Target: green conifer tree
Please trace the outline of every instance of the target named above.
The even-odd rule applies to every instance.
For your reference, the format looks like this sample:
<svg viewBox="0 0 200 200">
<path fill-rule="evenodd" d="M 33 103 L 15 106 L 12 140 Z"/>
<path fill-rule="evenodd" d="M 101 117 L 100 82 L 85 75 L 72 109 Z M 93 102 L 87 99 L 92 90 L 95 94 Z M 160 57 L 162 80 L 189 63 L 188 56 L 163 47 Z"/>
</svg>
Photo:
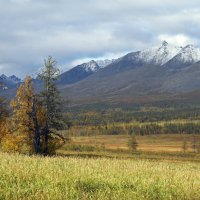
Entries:
<svg viewBox="0 0 200 200">
<path fill-rule="evenodd" d="M 60 93 L 57 88 L 55 82 L 57 80 L 60 73 L 58 68 L 56 66 L 56 62 L 50 55 L 44 62 L 44 67 L 42 71 L 38 76 L 39 79 L 43 81 L 44 85 L 44 89 L 40 94 L 42 104 L 43 108 L 45 111 L 45 126 L 43 132 L 43 154 L 45 155 L 49 154 L 50 150 L 50 145 L 49 140 L 56 135 L 56 136 L 61 138 L 65 140 L 55 131 L 60 130 L 64 127 L 64 122 L 62 112 L 62 101 Z"/>
</svg>

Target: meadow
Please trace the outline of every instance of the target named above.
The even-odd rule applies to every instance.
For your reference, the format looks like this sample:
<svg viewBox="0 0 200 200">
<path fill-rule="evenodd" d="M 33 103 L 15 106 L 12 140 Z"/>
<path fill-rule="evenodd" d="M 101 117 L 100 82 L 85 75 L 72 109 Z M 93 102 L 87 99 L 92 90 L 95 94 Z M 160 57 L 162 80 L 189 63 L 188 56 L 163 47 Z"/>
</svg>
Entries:
<svg viewBox="0 0 200 200">
<path fill-rule="evenodd" d="M 128 142 L 132 136 L 128 135 L 101 135 L 85 136 L 81 136 L 71 137 L 69 142 L 57 150 L 57 155 L 67 156 L 92 157 L 99 158 L 97 157 L 115 158 L 124 159 L 122 158 L 139 159 L 147 159 L 157 161 L 163 160 L 172 161 L 184 161 L 200 162 L 200 157 L 199 146 L 196 147 L 194 152 L 194 138 L 197 145 L 200 140 L 200 135 L 182 134 L 159 134 L 155 135 L 135 136 L 138 144 L 136 151 L 132 151 L 128 146 Z M 186 144 L 185 149 L 183 149 L 183 144 Z"/>
<path fill-rule="evenodd" d="M 185 140 L 187 143 L 187 152 L 193 152 L 193 147 L 192 149 L 193 141 L 193 140 L 198 141 L 196 142 L 200 141 L 200 135 L 180 134 L 156 134 L 158 135 L 154 135 L 136 136 L 136 138 L 138 143 L 138 147 L 137 150 L 145 151 L 158 152 L 183 152 L 183 144 Z M 71 137 L 71 143 L 73 144 L 89 146 L 102 147 L 106 149 L 124 150 L 128 150 L 128 142 L 132 136 L 128 135 L 95 135 L 93 136 L 85 136 Z"/>
<path fill-rule="evenodd" d="M 40 157 L 19 155 L 15 154 L 12 155 L 0 153 L 0 199 L 5 200 L 20 199 L 24 200 L 37 199 L 74 200 L 74 199 L 81 200 L 95 199 L 104 200 L 110 199 L 115 200 L 116 199 L 125 200 L 129 199 L 142 200 L 166 200 L 170 199 L 189 200 L 196 200 L 200 199 L 200 167 L 199 163 L 191 162 L 153 161 L 142 159 L 89 158 L 71 157 Z"/>
<path fill-rule="evenodd" d="M 31 200 L 35 199 L 66 200 L 153 200 L 200 200 L 200 118 L 193 113 L 189 118 L 191 113 L 187 113 L 186 118 L 177 118 L 171 119 L 171 109 L 169 109 L 170 115 L 166 115 L 168 119 L 163 119 L 160 108 L 155 113 L 150 110 L 145 109 L 148 115 L 144 114 L 143 110 L 138 112 L 137 120 L 133 118 L 133 114 L 137 114 L 130 111 L 124 112 L 118 109 L 113 112 L 112 110 L 103 114 L 97 112 L 81 113 L 72 115 L 71 118 L 66 118 L 67 129 L 59 132 L 66 139 L 66 143 L 58 149 L 53 156 L 33 156 L 27 153 L 27 155 L 0 153 L 0 200 Z M 137 144 L 137 149 L 131 149 L 128 145 L 134 134 Z M 180 114 L 184 116 L 185 112 L 181 113 Z"/>
</svg>

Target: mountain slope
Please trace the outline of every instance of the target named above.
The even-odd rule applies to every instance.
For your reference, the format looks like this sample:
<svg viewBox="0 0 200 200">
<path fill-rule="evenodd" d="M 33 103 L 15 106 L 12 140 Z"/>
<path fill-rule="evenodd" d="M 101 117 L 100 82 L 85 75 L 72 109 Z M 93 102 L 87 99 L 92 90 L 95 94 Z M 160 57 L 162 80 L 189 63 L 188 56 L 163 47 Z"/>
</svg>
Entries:
<svg viewBox="0 0 200 200">
<path fill-rule="evenodd" d="M 163 82 L 160 90 L 170 92 L 176 93 L 180 93 L 189 92 L 193 90 L 197 90 L 200 89 L 200 62 L 198 62 L 194 64 L 189 66 L 189 67 L 182 68 L 182 69 L 177 72 L 179 73 L 173 73 L 164 80 Z"/>
<path fill-rule="evenodd" d="M 92 60 L 90 62 L 81 64 L 60 75 L 58 82 L 59 85 L 64 84 L 72 84 L 82 80 L 91 75 L 95 73 L 100 70 L 100 69 L 105 67 L 115 61 L 113 60 L 100 60 L 96 61 Z"/>
<path fill-rule="evenodd" d="M 146 65 L 147 64 L 164 65 L 166 63 L 170 60 L 176 55 L 178 54 L 181 49 L 182 51 L 182 47 L 177 47 L 173 45 L 169 44 L 165 41 L 161 45 L 150 48 L 140 52 L 139 55 L 139 59 L 143 61 Z"/>
<path fill-rule="evenodd" d="M 120 99 L 120 97 L 125 96 L 159 95 L 173 94 L 175 92 L 179 93 L 184 92 L 184 88 L 187 88 L 186 92 L 200 88 L 200 82 L 197 75 L 198 68 L 198 64 L 191 67 L 190 71 L 182 71 L 187 66 L 196 63 L 200 58 L 200 54 L 198 49 L 190 46 L 183 47 L 175 47 L 164 42 L 160 45 L 146 50 L 130 53 L 116 60 L 105 68 L 100 70 L 96 73 L 73 85 L 62 88 L 63 93 L 66 93 L 73 100 L 81 99 L 85 100 L 96 99 L 112 99 L 116 98 Z M 173 60 L 177 60 L 176 64 L 171 65 Z M 185 77 L 189 76 L 190 78 L 180 79 L 181 76 Z M 176 69 L 175 71 L 171 69 L 172 65 Z M 195 80 L 193 85 L 192 81 L 193 77 Z M 180 82 L 176 81 L 181 79 Z M 183 87 L 180 87 L 182 83 Z"/>
<path fill-rule="evenodd" d="M 94 61 L 101 67 L 99 68 L 103 68 L 107 66 L 115 61 L 115 59 L 109 60 L 110 59 L 106 59 L 104 60 L 98 60 Z"/>
<path fill-rule="evenodd" d="M 183 48 L 182 48 L 180 52 L 167 63 L 166 63 L 165 67 L 170 69 L 175 70 L 189 66 L 196 63 L 196 62 L 200 61 L 200 49 L 195 47 L 192 45 L 188 45 Z"/>
<path fill-rule="evenodd" d="M 64 73 L 60 75 L 58 82 L 58 84 L 71 84 L 79 81 L 89 76 L 94 73 L 100 69 L 99 65 L 94 61 L 93 60 L 89 62 L 79 65 Z"/>
</svg>

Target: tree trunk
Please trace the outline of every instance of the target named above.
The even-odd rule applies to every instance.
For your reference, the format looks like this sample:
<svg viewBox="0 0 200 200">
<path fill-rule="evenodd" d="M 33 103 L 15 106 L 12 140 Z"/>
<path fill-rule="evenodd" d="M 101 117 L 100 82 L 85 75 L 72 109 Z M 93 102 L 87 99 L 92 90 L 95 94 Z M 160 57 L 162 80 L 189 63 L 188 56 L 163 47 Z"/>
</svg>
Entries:
<svg viewBox="0 0 200 200">
<path fill-rule="evenodd" d="M 47 151 L 49 150 L 48 147 L 49 132 L 48 126 L 46 126 L 43 133 L 43 155 L 48 155 L 49 152 Z"/>
<path fill-rule="evenodd" d="M 35 98 L 33 98 L 32 111 L 33 115 L 34 129 L 34 146 L 35 154 L 39 154 L 40 152 L 41 147 L 39 146 L 41 146 L 40 143 L 40 133 L 38 124 L 37 113 L 35 105 Z"/>
</svg>

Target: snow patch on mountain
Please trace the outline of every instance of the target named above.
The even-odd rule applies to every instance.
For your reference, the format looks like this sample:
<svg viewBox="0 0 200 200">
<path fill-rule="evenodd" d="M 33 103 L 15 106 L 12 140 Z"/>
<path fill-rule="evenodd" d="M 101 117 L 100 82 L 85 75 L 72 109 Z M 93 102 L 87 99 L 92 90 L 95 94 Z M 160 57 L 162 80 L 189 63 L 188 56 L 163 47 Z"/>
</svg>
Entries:
<svg viewBox="0 0 200 200">
<path fill-rule="evenodd" d="M 152 47 L 145 50 L 139 52 L 138 58 L 144 63 L 149 64 L 164 65 L 166 63 L 179 53 L 182 48 L 183 47 L 179 47 L 169 44 L 165 41 L 162 44 L 162 45 Z"/>
<path fill-rule="evenodd" d="M 9 84 L 13 84 L 13 85 L 17 84 L 21 82 L 21 79 L 14 75 L 10 76 L 9 77 L 4 74 L 3 73 L 0 77 L 0 82 L 5 85 Z"/>
<path fill-rule="evenodd" d="M 12 82 L 17 84 L 18 83 L 22 82 L 22 80 L 16 76 L 14 75 L 10 76 L 7 78 L 12 81 Z"/>
<path fill-rule="evenodd" d="M 93 60 L 89 61 L 91 62 L 85 63 L 81 65 L 83 69 L 84 67 L 85 71 L 90 72 L 97 72 L 100 68 L 98 64 Z"/>
<path fill-rule="evenodd" d="M 81 68 L 83 68 L 88 72 L 97 72 L 99 69 L 107 67 L 107 66 L 115 61 L 115 59 L 109 60 L 110 59 L 107 59 L 103 60 L 95 60 L 97 61 L 91 60 L 90 62 L 84 63 L 82 65 L 78 65 L 83 67 Z"/>
<path fill-rule="evenodd" d="M 1 80 L 5 80 L 9 78 L 4 74 L 3 73 L 0 77 Z"/>
<path fill-rule="evenodd" d="M 96 62 L 99 66 L 100 68 L 104 68 L 114 62 L 116 59 L 108 60 L 110 59 L 107 59 L 103 60 L 96 60 Z"/>
<path fill-rule="evenodd" d="M 188 45 L 184 47 L 175 58 L 176 58 L 185 63 L 192 63 L 192 64 L 197 62 L 200 61 L 200 49 L 195 47 L 194 45 Z"/>
</svg>

